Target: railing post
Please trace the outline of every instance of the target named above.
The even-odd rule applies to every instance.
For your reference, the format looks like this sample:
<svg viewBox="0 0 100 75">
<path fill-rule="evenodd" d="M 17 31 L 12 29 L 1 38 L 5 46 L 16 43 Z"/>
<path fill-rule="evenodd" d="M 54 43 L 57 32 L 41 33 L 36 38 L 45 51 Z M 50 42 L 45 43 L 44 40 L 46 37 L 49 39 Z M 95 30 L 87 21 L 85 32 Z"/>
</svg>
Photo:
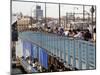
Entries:
<svg viewBox="0 0 100 75">
<path fill-rule="evenodd" d="M 60 57 L 62 60 L 62 50 L 61 46 L 62 40 L 61 41 L 62 36 L 61 35 L 59 39 L 60 43 L 59 41 L 60 45 Z"/>
<path fill-rule="evenodd" d="M 70 52 L 71 48 L 70 50 L 70 39 L 68 39 L 69 44 L 68 45 L 68 65 L 72 65 L 71 64 Z"/>
<path fill-rule="evenodd" d="M 80 40 L 78 40 L 79 44 L 79 50 L 78 51 L 79 55 L 78 59 L 79 57 L 79 68 L 81 71 L 82 67 L 82 57 L 81 53 L 82 55 L 81 50 L 81 44 Z"/>
<path fill-rule="evenodd" d="M 75 69 L 76 65 L 76 47 L 75 46 L 76 42 L 77 41 L 73 40 L 74 42 L 74 46 L 73 53 L 74 51 L 73 56 L 73 66 Z"/>
<path fill-rule="evenodd" d="M 89 65 L 88 58 L 89 54 L 88 56 L 89 52 L 88 54 L 88 44 L 87 42 L 87 46 L 86 50 L 87 48 L 86 53 L 86 69 L 89 69 Z"/>
<path fill-rule="evenodd" d="M 55 36 L 51 35 L 51 36 L 53 40 L 53 45 L 51 42 L 52 45 L 52 49 L 54 50 L 54 54 L 56 57 L 56 53 L 55 42 Z"/>
<path fill-rule="evenodd" d="M 56 50 L 56 56 L 58 57 L 57 45 L 57 37 L 56 34 L 54 40 L 55 38 L 55 45 L 56 47 L 55 46 Z"/>
<path fill-rule="evenodd" d="M 66 60 L 66 47 L 65 40 L 66 42 L 65 37 L 64 35 L 64 37 L 64 63 Z"/>
</svg>

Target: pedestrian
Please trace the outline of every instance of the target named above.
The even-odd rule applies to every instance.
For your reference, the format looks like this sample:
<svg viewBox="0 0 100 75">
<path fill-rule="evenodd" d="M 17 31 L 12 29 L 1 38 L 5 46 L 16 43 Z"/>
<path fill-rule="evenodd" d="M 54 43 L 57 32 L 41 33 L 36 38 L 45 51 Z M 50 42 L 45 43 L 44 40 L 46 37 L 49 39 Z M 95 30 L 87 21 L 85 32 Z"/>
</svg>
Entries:
<svg viewBox="0 0 100 75">
<path fill-rule="evenodd" d="M 84 35 L 84 40 L 89 41 L 92 37 L 92 36 L 88 29 L 87 29 Z"/>
<path fill-rule="evenodd" d="M 69 30 L 65 30 L 64 33 L 65 36 L 68 36 L 69 34 Z"/>
<path fill-rule="evenodd" d="M 35 69 L 36 66 L 35 61 L 33 61 L 32 65 Z"/>
<path fill-rule="evenodd" d="M 68 35 L 70 37 L 74 36 L 73 35 L 73 34 L 72 30 L 67 31 L 69 32 Z"/>
<path fill-rule="evenodd" d="M 40 65 L 36 66 L 39 68 L 37 68 L 41 73 L 42 71 L 42 66 Z"/>
<path fill-rule="evenodd" d="M 80 30 L 81 29 L 77 29 L 77 34 L 74 35 L 75 39 L 76 38 L 82 39 L 82 34 Z"/>
<path fill-rule="evenodd" d="M 93 39 L 94 42 L 96 42 L 96 28 L 94 28 Z"/>
</svg>

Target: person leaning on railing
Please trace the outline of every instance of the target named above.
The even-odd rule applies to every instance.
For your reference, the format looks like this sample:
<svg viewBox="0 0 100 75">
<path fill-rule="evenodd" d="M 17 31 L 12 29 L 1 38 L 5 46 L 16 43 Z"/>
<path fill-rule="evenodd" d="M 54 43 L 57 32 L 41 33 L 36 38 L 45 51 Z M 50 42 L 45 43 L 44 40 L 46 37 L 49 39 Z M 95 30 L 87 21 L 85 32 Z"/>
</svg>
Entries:
<svg viewBox="0 0 100 75">
<path fill-rule="evenodd" d="M 75 38 L 79 38 L 82 39 L 82 34 L 80 30 L 81 29 L 77 29 L 77 31 L 75 31 L 75 35 L 74 36 Z"/>
<path fill-rule="evenodd" d="M 92 36 L 88 29 L 87 29 L 85 33 L 84 34 L 84 40 L 88 41 L 91 40 Z"/>
<path fill-rule="evenodd" d="M 96 28 L 94 28 L 93 39 L 94 42 L 96 42 Z"/>
</svg>

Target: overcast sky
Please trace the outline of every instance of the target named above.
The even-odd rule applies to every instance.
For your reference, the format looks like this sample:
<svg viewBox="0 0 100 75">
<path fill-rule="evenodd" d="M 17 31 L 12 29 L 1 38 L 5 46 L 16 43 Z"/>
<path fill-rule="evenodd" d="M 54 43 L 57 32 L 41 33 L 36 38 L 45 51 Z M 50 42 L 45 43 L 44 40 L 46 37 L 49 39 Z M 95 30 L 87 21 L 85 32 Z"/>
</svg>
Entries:
<svg viewBox="0 0 100 75">
<path fill-rule="evenodd" d="M 24 15 L 29 15 L 30 16 L 31 15 L 33 10 L 35 9 L 36 5 L 40 5 L 42 10 L 43 10 L 43 15 L 45 15 L 45 7 L 44 3 L 40 3 L 28 2 L 24 2 L 12 1 L 12 13 L 22 12 Z M 61 4 L 61 16 L 65 16 L 67 11 L 68 12 L 70 13 L 70 12 L 74 13 L 72 12 L 81 13 L 83 12 L 83 6 L 75 5 L 65 5 Z M 56 4 L 47 4 L 47 17 L 52 17 L 56 18 L 59 17 L 59 12 L 58 14 L 59 10 L 58 5 Z M 88 6 L 85 6 L 85 12 L 86 10 L 89 14 L 90 12 L 90 8 L 92 7 Z"/>
</svg>

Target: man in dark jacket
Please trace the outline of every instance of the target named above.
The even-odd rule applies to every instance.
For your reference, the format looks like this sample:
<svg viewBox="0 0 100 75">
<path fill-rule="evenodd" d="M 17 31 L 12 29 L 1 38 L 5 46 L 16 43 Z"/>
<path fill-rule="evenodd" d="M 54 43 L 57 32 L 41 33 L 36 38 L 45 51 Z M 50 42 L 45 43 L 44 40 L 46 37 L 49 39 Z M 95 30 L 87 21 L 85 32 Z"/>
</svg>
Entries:
<svg viewBox="0 0 100 75">
<path fill-rule="evenodd" d="M 89 30 L 86 30 L 85 34 L 84 35 L 84 40 L 89 41 L 92 37 L 91 32 L 90 34 Z"/>
</svg>

